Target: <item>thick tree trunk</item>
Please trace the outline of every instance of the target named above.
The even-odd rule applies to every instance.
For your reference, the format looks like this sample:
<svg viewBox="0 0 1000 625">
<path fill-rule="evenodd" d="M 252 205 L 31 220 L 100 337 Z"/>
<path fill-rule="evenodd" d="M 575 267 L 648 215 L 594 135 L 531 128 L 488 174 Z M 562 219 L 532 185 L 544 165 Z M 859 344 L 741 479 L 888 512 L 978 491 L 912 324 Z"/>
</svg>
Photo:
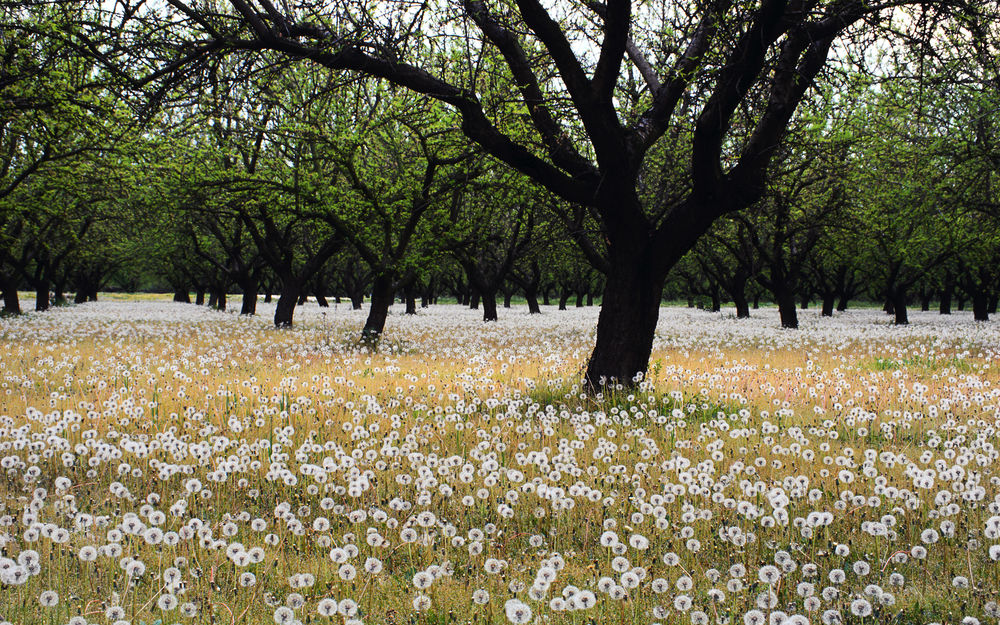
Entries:
<svg viewBox="0 0 1000 625">
<path fill-rule="evenodd" d="M 884 301 L 883 310 L 887 315 L 895 315 L 895 305 L 893 300 L 891 296 Z"/>
<path fill-rule="evenodd" d="M 196 305 L 204 305 L 205 301 L 205 291 L 203 288 L 199 287 L 196 292 L 196 302 L 195 300 Z"/>
<path fill-rule="evenodd" d="M 695 297 L 692 295 L 688 295 L 687 298 L 687 308 L 694 308 L 696 304 Z"/>
<path fill-rule="evenodd" d="M 81 304 L 87 302 L 87 293 L 82 286 L 76 292 L 74 298 L 74 304 Z M 175 293 L 175 297 L 174 301 L 178 301 Z"/>
<path fill-rule="evenodd" d="M 183 303 L 191 303 L 190 295 L 186 288 L 180 287 L 182 288 L 176 288 L 174 292 L 173 299 L 174 302 Z"/>
<path fill-rule="evenodd" d="M 835 292 L 828 292 L 823 295 L 822 304 L 821 316 L 828 317 L 832 317 L 835 305 Z"/>
<path fill-rule="evenodd" d="M 778 304 L 781 327 L 789 329 L 798 329 L 798 321 L 795 298 L 793 293 L 780 291 L 776 295 L 777 304 Z"/>
<path fill-rule="evenodd" d="M 478 310 L 480 304 L 481 294 L 477 291 L 471 294 L 468 304 L 471 310 Z"/>
<path fill-rule="evenodd" d="M 225 289 L 220 289 L 217 296 L 216 301 L 216 308 L 220 311 L 225 311 L 227 308 L 227 295 Z"/>
<path fill-rule="evenodd" d="M 604 288 L 603 299 L 598 321 L 596 343 L 586 370 L 586 379 L 593 388 L 600 390 L 602 384 L 615 380 L 629 386 L 637 373 L 646 373 L 658 318 L 664 280 L 662 276 L 650 275 L 647 265 L 628 255 L 623 258 L 612 258 Z"/>
<path fill-rule="evenodd" d="M 710 293 L 711 307 L 710 312 L 717 312 L 721 311 L 721 303 L 722 303 L 720 294 L 717 288 L 713 288 Z"/>
<path fill-rule="evenodd" d="M 364 300 L 364 293 L 360 290 L 353 290 L 348 293 L 352 306 L 352 310 L 358 310 L 362 309 L 363 304 Z"/>
<path fill-rule="evenodd" d="M 956 297 L 957 301 L 957 310 L 961 312 L 965 310 L 965 304 L 966 300 L 964 295 L 960 294 Z"/>
<path fill-rule="evenodd" d="M 274 320 L 275 327 L 284 328 L 292 327 L 294 314 L 298 299 L 300 295 L 301 285 L 299 281 L 290 276 L 281 280 L 281 289 L 275 309 Z"/>
<path fill-rule="evenodd" d="M 529 285 L 525 288 L 525 295 L 529 311 L 529 314 L 540 314 L 540 308 L 537 296 L 537 287 Z"/>
<path fill-rule="evenodd" d="M 547 306 L 551 306 L 550 293 L 550 289 L 546 286 L 542 291 L 542 304 Z"/>
<path fill-rule="evenodd" d="M 972 304 L 974 320 L 977 321 L 989 321 L 988 298 L 984 292 L 978 291 L 972 294 Z"/>
<path fill-rule="evenodd" d="M 581 291 L 576 292 L 575 307 L 580 308 L 584 306 L 584 293 Z"/>
<path fill-rule="evenodd" d="M 504 291 L 503 304 L 503 308 L 507 309 L 511 308 L 511 302 L 513 294 L 513 291 L 508 290 Z"/>
<path fill-rule="evenodd" d="M 4 280 L 3 284 L 0 284 L 3 290 L 3 313 L 10 315 L 21 315 L 21 311 L 18 294 L 16 280 Z"/>
<path fill-rule="evenodd" d="M 801 298 L 801 309 L 806 311 L 809 307 L 810 303 L 810 297 L 807 295 L 803 295 Z"/>
<path fill-rule="evenodd" d="M 736 315 L 738 319 L 750 318 L 750 309 L 748 300 L 743 293 L 735 293 L 732 295 L 736 309 Z"/>
<path fill-rule="evenodd" d="M 216 306 L 218 298 L 218 293 L 214 290 L 209 291 L 208 307 L 213 308 Z"/>
<path fill-rule="evenodd" d="M 908 325 L 908 320 L 906 296 L 904 292 L 897 292 L 892 295 L 890 302 L 893 310 L 892 314 L 894 314 L 894 325 Z"/>
<path fill-rule="evenodd" d="M 920 302 L 921 300 L 921 311 L 925 312 L 929 311 L 932 297 L 932 292 L 926 291 L 921 293 Z"/>
<path fill-rule="evenodd" d="M 38 311 L 45 311 L 49 309 L 50 305 L 48 283 L 46 282 L 36 287 L 35 310 Z"/>
<path fill-rule="evenodd" d="M 318 306 L 324 308 L 329 308 L 329 303 L 325 296 L 321 292 L 317 292 L 313 294 L 316 299 Z"/>
<path fill-rule="evenodd" d="M 568 301 L 572 294 L 568 289 L 564 289 L 561 293 L 559 299 L 558 306 L 558 310 L 567 310 L 567 305 Z"/>
<path fill-rule="evenodd" d="M 404 286 L 405 313 L 409 315 L 416 315 L 416 294 L 417 290 L 415 285 L 412 281 Z"/>
<path fill-rule="evenodd" d="M 593 292 L 589 291 L 588 290 L 586 297 L 586 306 L 590 307 L 594 305 L 594 296 Z"/>
<path fill-rule="evenodd" d="M 496 291 L 487 291 L 481 293 L 481 298 L 483 309 L 483 321 L 486 322 L 497 321 L 498 318 Z"/>
<path fill-rule="evenodd" d="M 846 295 L 842 294 L 838 297 L 838 301 L 835 309 L 839 312 L 845 312 L 848 308 L 849 299 Z"/>
<path fill-rule="evenodd" d="M 242 315 L 251 316 L 255 315 L 257 302 L 258 290 L 258 284 L 255 282 L 247 282 L 240 286 L 243 292 L 240 314 Z"/>
<path fill-rule="evenodd" d="M 375 277 L 372 290 L 369 313 L 361 335 L 363 341 L 370 342 L 376 342 L 383 333 L 389 309 L 394 300 L 393 285 L 393 276 L 389 274 L 380 274 Z"/>
</svg>

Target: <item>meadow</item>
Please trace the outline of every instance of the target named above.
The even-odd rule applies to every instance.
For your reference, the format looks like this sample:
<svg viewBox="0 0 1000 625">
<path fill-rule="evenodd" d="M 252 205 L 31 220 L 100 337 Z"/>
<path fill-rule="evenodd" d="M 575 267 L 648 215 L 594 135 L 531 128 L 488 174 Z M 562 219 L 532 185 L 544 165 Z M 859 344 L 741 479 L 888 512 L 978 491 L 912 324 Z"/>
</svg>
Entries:
<svg viewBox="0 0 1000 625">
<path fill-rule="evenodd" d="M 780 330 L 775 310 L 759 310 L 750 321 L 684 308 L 663 308 L 649 374 L 634 388 L 608 387 L 600 397 L 583 393 L 579 379 L 594 338 L 596 307 L 531 315 L 516 306 L 491 325 L 459 306 L 436 306 L 409 317 L 396 307 L 377 351 L 356 341 L 364 312 L 305 305 L 291 330 L 273 330 L 267 304 L 255 319 L 162 301 L 104 301 L 0 320 L 0 620 L 15 624 L 387 624 L 676 624 L 999 623 L 1000 607 L 1000 325 L 973 322 L 970 314 L 913 313 L 908 327 L 893 327 L 879 310 L 848 311 L 828 320 L 803 310 L 799 331 Z"/>
</svg>

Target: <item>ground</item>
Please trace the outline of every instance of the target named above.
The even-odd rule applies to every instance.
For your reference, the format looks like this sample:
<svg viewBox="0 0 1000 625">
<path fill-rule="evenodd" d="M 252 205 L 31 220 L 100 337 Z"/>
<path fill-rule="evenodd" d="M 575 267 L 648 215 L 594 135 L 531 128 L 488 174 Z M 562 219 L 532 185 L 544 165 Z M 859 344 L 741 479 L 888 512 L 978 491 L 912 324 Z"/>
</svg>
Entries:
<svg viewBox="0 0 1000 625">
<path fill-rule="evenodd" d="M 438 305 L 410 317 L 395 309 L 376 353 L 356 341 L 365 313 L 345 308 L 301 307 L 292 330 L 273 330 L 267 304 L 251 319 L 185 304 L 118 299 L 0 320 L 0 621 L 26 625 L 54 623 L 495 623 L 806 623 L 997 623 L 1000 585 L 1000 323 L 974 323 L 969 315 L 912 314 L 910 327 L 893 327 L 878 310 L 848 311 L 828 320 L 804 310 L 798 331 L 780 330 L 775 310 L 759 310 L 751 320 L 681 308 L 663 308 L 649 374 L 638 388 L 583 395 L 578 381 L 594 338 L 597 309 L 502 311 L 499 323 L 482 324 L 479 312 Z"/>
</svg>

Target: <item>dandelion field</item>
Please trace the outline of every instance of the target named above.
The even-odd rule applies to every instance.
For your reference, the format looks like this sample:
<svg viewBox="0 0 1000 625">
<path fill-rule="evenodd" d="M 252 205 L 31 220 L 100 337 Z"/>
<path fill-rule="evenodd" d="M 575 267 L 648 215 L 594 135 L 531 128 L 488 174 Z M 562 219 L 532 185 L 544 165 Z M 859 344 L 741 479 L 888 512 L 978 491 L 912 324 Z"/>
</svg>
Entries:
<svg viewBox="0 0 1000 625">
<path fill-rule="evenodd" d="M 849 311 L 829 320 L 804 310 L 800 331 L 780 331 L 774 311 L 757 311 L 750 321 L 681 308 L 663 309 L 649 375 L 638 387 L 592 397 L 582 393 L 578 379 L 593 342 L 596 308 L 531 315 L 515 307 L 493 324 L 481 324 L 478 311 L 439 305 L 411 317 L 393 312 L 377 353 L 355 342 L 363 312 L 303 306 L 291 331 L 272 329 L 266 304 L 253 319 L 170 302 L 112 300 L 0 321 L 0 621 L 18 624 L 496 623 L 745 623 L 997 623 L 1000 618 L 1000 328 L 967 315 L 914 314 L 908 327 L 890 327 L 880 311 Z"/>
</svg>

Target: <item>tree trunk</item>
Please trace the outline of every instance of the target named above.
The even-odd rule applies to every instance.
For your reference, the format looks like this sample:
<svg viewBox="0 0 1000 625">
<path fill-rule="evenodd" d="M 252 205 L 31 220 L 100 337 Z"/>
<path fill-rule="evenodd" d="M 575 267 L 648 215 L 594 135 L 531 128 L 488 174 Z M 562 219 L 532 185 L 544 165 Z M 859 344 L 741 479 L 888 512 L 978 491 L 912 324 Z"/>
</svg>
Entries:
<svg viewBox="0 0 1000 625">
<path fill-rule="evenodd" d="M 835 305 L 835 293 L 831 291 L 826 293 L 823 295 L 822 304 L 821 316 L 828 317 L 832 317 Z"/>
<path fill-rule="evenodd" d="M 211 290 L 209 293 L 208 307 L 213 308 L 215 307 L 217 302 L 218 296 L 217 292 L 215 290 Z"/>
<path fill-rule="evenodd" d="M 220 289 L 217 296 L 216 301 L 216 308 L 220 311 L 225 311 L 227 307 L 227 296 L 226 289 Z"/>
<path fill-rule="evenodd" d="M 809 295 L 802 295 L 801 300 L 801 309 L 806 311 L 809 307 L 810 302 L 810 298 Z"/>
<path fill-rule="evenodd" d="M 0 286 L 3 290 L 3 313 L 10 315 L 21 315 L 21 311 L 17 288 L 17 281 L 12 279 L 7 281 L 6 278 Z"/>
<path fill-rule="evenodd" d="M 79 287 L 75 294 L 74 299 L 74 304 L 81 304 L 87 302 L 87 292 L 83 287 Z M 176 301 L 176 293 L 174 301 Z"/>
<path fill-rule="evenodd" d="M 568 289 L 564 289 L 560 294 L 558 306 L 558 310 L 567 310 L 567 304 L 569 299 L 572 294 Z"/>
<path fill-rule="evenodd" d="M 36 286 L 35 311 L 45 311 L 49 309 L 50 305 L 48 283 L 44 282 Z"/>
<path fill-rule="evenodd" d="M 496 293 L 495 291 L 488 291 L 486 292 L 482 292 L 483 318 L 484 322 L 498 321 Z"/>
<path fill-rule="evenodd" d="M 180 303 L 191 303 L 190 295 L 186 288 L 180 287 L 174 289 L 173 301 Z"/>
<path fill-rule="evenodd" d="M 932 292 L 926 291 L 921 293 L 921 311 L 925 312 L 929 311 L 932 297 Z"/>
<path fill-rule="evenodd" d="M 405 309 L 405 313 L 409 315 L 416 315 L 416 287 L 412 280 L 404 286 Z"/>
<path fill-rule="evenodd" d="M 760 307 L 760 294 L 758 293 L 754 295 L 753 300 L 752 308 L 757 311 Z"/>
<path fill-rule="evenodd" d="M 255 282 L 246 282 L 240 287 L 243 292 L 240 315 L 253 316 L 256 312 L 258 289 L 258 284 Z"/>
<path fill-rule="evenodd" d="M 372 288 L 369 313 L 361 335 L 363 341 L 370 342 L 376 342 L 383 333 L 389 309 L 394 300 L 393 285 L 393 276 L 387 273 L 383 273 L 376 276 Z"/>
<path fill-rule="evenodd" d="M 299 281 L 290 276 L 288 276 L 281 280 L 281 287 L 277 303 L 275 308 L 274 321 L 275 326 L 279 328 L 287 328 L 292 327 L 294 314 L 297 302 L 300 295 L 301 285 Z"/>
<path fill-rule="evenodd" d="M 602 384 L 615 380 L 627 386 L 632 384 L 635 374 L 646 372 L 651 352 L 663 289 L 663 277 L 651 275 L 645 263 L 639 262 L 628 253 L 618 258 L 612 257 L 604 288 L 602 305 L 600 309 L 595 347 L 587 366 L 586 379 L 594 389 L 600 390 Z"/>
<path fill-rule="evenodd" d="M 196 305 L 204 305 L 205 301 L 205 291 L 203 288 L 199 287 L 196 292 Z"/>
<path fill-rule="evenodd" d="M 895 315 L 895 305 L 893 300 L 891 296 L 884 301 L 883 310 L 885 314 L 891 315 Z"/>
<path fill-rule="evenodd" d="M 848 304 L 849 300 L 846 294 L 841 294 L 838 299 L 836 307 L 837 312 L 845 312 L 848 308 Z"/>
<path fill-rule="evenodd" d="M 972 294 L 972 304 L 974 320 L 977 321 L 989 321 L 988 300 L 987 294 L 981 291 L 977 291 Z"/>
<path fill-rule="evenodd" d="M 589 291 L 588 290 L 586 297 L 586 306 L 591 307 L 594 303 L 594 299 L 593 292 Z"/>
<path fill-rule="evenodd" d="M 265 287 L 265 291 L 264 302 L 267 303 L 271 303 L 273 298 L 272 293 L 272 289 L 270 283 Z"/>
<path fill-rule="evenodd" d="M 540 309 L 537 297 L 537 287 L 529 285 L 525 289 L 525 295 L 529 311 L 529 314 L 540 314 Z"/>
<path fill-rule="evenodd" d="M 513 291 L 507 290 L 504 292 L 503 303 L 503 308 L 507 309 L 511 308 L 511 303 Z"/>
<path fill-rule="evenodd" d="M 736 314 L 738 319 L 750 318 L 750 309 L 748 300 L 742 292 L 737 292 L 732 295 L 736 309 Z"/>
<path fill-rule="evenodd" d="M 481 294 L 477 291 L 476 291 L 471 294 L 468 304 L 471 310 L 478 310 L 481 298 Z"/>
<path fill-rule="evenodd" d="M 357 289 L 349 291 L 348 295 L 351 301 L 353 311 L 362 309 L 364 298 L 363 290 Z"/>
<path fill-rule="evenodd" d="M 939 303 L 939 313 L 943 315 L 950 315 L 952 310 L 952 301 L 954 293 L 954 283 L 949 273 L 945 279 L 943 286 L 939 293 L 940 300 Z"/>
<path fill-rule="evenodd" d="M 965 295 L 959 294 L 956 299 L 957 299 L 957 311 L 965 311 Z"/>
<path fill-rule="evenodd" d="M 893 310 L 892 314 L 894 314 L 894 325 L 908 325 L 908 320 L 906 296 L 904 292 L 897 292 L 893 294 L 890 302 Z"/>
<path fill-rule="evenodd" d="M 542 304 L 547 306 L 551 305 L 550 295 L 550 291 L 549 287 L 545 287 L 542 291 Z"/>
<path fill-rule="evenodd" d="M 721 311 L 721 297 L 719 292 L 717 288 L 713 288 L 710 293 L 711 307 L 710 312 L 717 312 Z"/>
<path fill-rule="evenodd" d="M 584 306 L 584 294 L 581 290 L 576 293 L 575 306 L 576 308 L 580 308 Z"/>
<path fill-rule="evenodd" d="M 798 322 L 795 298 L 793 294 L 789 292 L 781 291 L 775 294 L 779 310 L 781 327 L 789 329 L 798 329 Z"/>
</svg>

